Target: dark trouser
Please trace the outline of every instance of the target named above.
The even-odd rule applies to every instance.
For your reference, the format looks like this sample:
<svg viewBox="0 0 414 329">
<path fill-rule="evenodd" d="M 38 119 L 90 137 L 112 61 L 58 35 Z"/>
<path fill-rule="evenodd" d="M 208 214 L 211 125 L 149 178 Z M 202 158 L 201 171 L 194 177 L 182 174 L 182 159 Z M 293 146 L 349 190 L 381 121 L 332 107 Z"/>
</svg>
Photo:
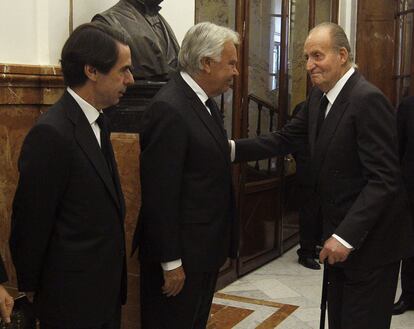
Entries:
<svg viewBox="0 0 414 329">
<path fill-rule="evenodd" d="M 329 329 L 389 329 L 390 325 L 395 294 L 398 279 L 399 261 L 376 269 L 364 270 L 346 269 L 329 266 L 328 273 L 328 307 Z"/>
<path fill-rule="evenodd" d="M 40 329 L 120 329 L 121 327 L 121 306 L 119 303 L 119 306 L 114 313 L 113 317 L 107 322 L 101 325 L 90 327 L 70 327 L 66 326 L 63 324 L 58 326 L 50 325 L 45 323 L 41 323 L 40 325 Z M 87 307 L 89 306 L 84 306 Z"/>
<path fill-rule="evenodd" d="M 401 264 L 401 283 L 402 291 L 401 298 L 411 304 L 414 304 L 414 257 L 409 257 L 411 258 L 404 259 Z"/>
<path fill-rule="evenodd" d="M 186 277 L 183 289 L 176 297 L 167 297 L 163 294 L 161 289 L 164 283 L 162 267 L 158 264 L 141 262 L 140 272 L 141 288 L 141 305 L 142 329 L 205 329 L 208 319 L 217 279 L 218 271 L 205 273 L 185 272 Z"/>
<path fill-rule="evenodd" d="M 316 246 L 320 243 L 321 235 L 321 229 L 320 216 L 319 211 L 315 211 L 311 204 L 307 201 L 301 208 L 299 212 L 299 222 L 300 248 L 297 252 L 299 256 L 313 258 L 315 257 L 315 252 Z"/>
<path fill-rule="evenodd" d="M 407 258 L 402 260 L 401 265 L 401 285 L 402 291 L 401 298 L 407 302 L 414 305 L 414 256 Z M 408 193 L 409 197 L 411 214 L 414 224 L 414 191 L 410 190 Z"/>
</svg>

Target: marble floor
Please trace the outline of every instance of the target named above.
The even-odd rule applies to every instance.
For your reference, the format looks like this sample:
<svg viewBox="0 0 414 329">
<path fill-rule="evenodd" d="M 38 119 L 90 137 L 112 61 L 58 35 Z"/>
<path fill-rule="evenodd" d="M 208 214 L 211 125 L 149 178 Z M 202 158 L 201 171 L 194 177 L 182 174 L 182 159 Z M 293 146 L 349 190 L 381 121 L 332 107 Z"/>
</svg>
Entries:
<svg viewBox="0 0 414 329">
<path fill-rule="evenodd" d="M 319 325 L 322 270 L 317 271 L 305 268 L 297 263 L 296 248 L 293 248 L 282 256 L 259 269 L 247 275 L 216 293 L 207 329 L 274 329 L 319 329 Z M 393 317 L 391 329 L 414 329 L 414 311 L 409 311 L 404 314 Z M 397 296 L 401 295 L 399 286 Z M 329 329 L 327 323 L 325 328 Z"/>
</svg>

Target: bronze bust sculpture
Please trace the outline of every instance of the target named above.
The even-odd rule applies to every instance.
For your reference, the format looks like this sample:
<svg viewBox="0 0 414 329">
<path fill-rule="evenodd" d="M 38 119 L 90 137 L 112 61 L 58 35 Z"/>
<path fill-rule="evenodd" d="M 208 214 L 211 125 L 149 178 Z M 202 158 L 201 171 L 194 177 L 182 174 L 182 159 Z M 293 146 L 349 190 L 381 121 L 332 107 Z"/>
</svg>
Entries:
<svg viewBox="0 0 414 329">
<path fill-rule="evenodd" d="M 131 50 L 134 78 L 138 80 L 161 81 L 168 80 L 168 74 L 177 68 L 177 58 L 179 46 L 173 31 L 167 22 L 159 13 L 160 8 L 159 5 L 163 0 L 120 0 L 117 4 L 100 14 L 95 15 L 92 20 L 102 22 L 116 27 L 125 31 L 130 38 L 132 43 L 130 46 Z"/>
</svg>

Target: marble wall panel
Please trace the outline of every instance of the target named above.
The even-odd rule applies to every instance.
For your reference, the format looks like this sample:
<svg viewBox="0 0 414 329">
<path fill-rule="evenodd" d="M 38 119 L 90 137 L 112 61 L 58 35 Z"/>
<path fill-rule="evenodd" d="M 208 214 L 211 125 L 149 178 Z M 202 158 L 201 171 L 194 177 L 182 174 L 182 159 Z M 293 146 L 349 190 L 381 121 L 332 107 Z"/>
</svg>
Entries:
<svg viewBox="0 0 414 329">
<path fill-rule="evenodd" d="M 210 21 L 216 24 L 228 27 L 235 29 L 235 8 L 236 0 L 196 0 L 195 9 L 195 22 L 197 23 L 205 21 Z"/>
<path fill-rule="evenodd" d="M 8 238 L 10 230 L 10 223 L 12 203 L 15 190 L 18 178 L 17 163 L 18 158 L 23 141 L 27 133 L 40 114 L 40 108 L 37 106 L 32 106 L 0 105 L 0 198 L 0 252 L 3 257 L 9 276 L 11 285 L 15 286 L 16 283 L 14 271 L 11 261 L 10 254 L 8 248 Z"/>
<path fill-rule="evenodd" d="M 138 214 L 141 203 L 141 195 L 139 173 L 139 138 L 138 134 L 112 133 L 111 138 L 118 166 L 121 182 L 126 204 L 126 213 L 125 226 L 127 250 L 128 284 L 128 299 L 127 303 L 123 309 L 123 329 L 136 329 L 140 322 L 139 283 L 139 265 L 136 253 L 130 258 L 131 251 L 132 239 L 137 222 Z"/>
</svg>

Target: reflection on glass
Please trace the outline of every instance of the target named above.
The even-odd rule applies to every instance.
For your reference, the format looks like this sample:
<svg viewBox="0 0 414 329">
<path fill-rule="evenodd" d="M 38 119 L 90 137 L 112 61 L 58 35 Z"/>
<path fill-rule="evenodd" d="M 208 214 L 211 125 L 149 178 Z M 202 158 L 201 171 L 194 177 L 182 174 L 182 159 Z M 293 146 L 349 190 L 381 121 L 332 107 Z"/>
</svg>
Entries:
<svg viewBox="0 0 414 329">
<path fill-rule="evenodd" d="M 404 44 L 403 52 L 404 60 L 403 58 L 404 63 L 403 74 L 410 74 L 411 72 L 411 67 L 412 63 L 411 58 L 412 51 L 413 29 L 413 20 L 414 14 L 413 13 L 409 14 L 405 17 L 404 32 L 404 38 L 403 36 Z"/>
<path fill-rule="evenodd" d="M 331 0 L 316 0 L 315 5 L 315 25 L 317 25 L 323 22 L 327 22 L 331 21 Z"/>
<path fill-rule="evenodd" d="M 405 3 L 405 10 L 414 9 L 414 0 L 406 0 Z"/>
<path fill-rule="evenodd" d="M 297 104 L 305 100 L 306 99 L 307 83 L 306 63 L 303 54 L 303 46 L 307 36 L 308 31 L 309 11 L 309 0 L 292 0 L 291 3 L 289 52 L 288 64 L 289 74 L 289 113 L 291 113 Z"/>
<path fill-rule="evenodd" d="M 267 133 L 276 129 L 278 120 L 277 107 L 278 102 L 281 43 L 281 16 L 282 0 L 250 0 L 249 17 L 248 93 L 248 136 L 251 137 Z M 249 163 L 248 181 L 254 181 L 269 178 L 269 175 L 275 175 L 277 167 L 276 158 Z"/>
</svg>

